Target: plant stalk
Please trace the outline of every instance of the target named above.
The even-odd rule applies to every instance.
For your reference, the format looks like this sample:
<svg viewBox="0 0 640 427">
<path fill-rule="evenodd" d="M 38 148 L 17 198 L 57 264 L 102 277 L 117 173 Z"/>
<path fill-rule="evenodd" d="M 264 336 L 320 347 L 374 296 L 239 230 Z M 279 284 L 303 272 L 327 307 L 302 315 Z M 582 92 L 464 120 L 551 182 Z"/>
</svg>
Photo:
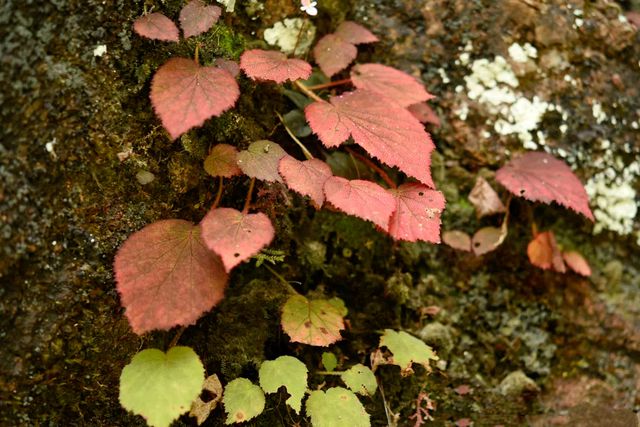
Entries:
<svg viewBox="0 0 640 427">
<path fill-rule="evenodd" d="M 282 124 L 289 135 L 297 144 L 301 149 L 305 157 L 309 160 L 314 158 L 313 156 L 300 140 L 299 140 L 287 126 L 285 122 L 283 117 L 277 112 L 276 113 L 277 115 Z"/>
<path fill-rule="evenodd" d="M 319 102 L 324 102 L 324 100 L 317 95 L 311 90 L 306 86 L 302 82 L 301 80 L 298 80 L 294 82 L 294 84 L 299 90 L 312 99 Z"/>
<path fill-rule="evenodd" d="M 384 170 L 378 166 L 370 160 L 364 156 L 345 146 L 345 150 L 353 156 L 357 158 L 379 174 L 379 175 L 385 182 L 391 188 L 395 189 L 397 186 Z"/>
<path fill-rule="evenodd" d="M 255 178 L 251 178 L 250 185 L 245 202 L 245 204 L 242 212 L 243 214 L 247 214 L 250 206 L 252 194 L 255 184 Z"/>
<path fill-rule="evenodd" d="M 307 89 L 312 90 L 318 90 L 333 87 L 342 85 L 347 84 L 351 84 L 352 80 L 349 78 L 345 79 L 344 79 L 326 83 L 317 85 L 309 86 L 307 86 Z"/>
</svg>

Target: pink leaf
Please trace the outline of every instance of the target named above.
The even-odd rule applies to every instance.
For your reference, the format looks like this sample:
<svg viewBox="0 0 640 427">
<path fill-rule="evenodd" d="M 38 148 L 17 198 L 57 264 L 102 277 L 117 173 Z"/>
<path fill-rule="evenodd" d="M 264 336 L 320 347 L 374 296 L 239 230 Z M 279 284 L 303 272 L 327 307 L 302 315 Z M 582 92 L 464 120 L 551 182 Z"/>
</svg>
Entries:
<svg viewBox="0 0 640 427">
<path fill-rule="evenodd" d="M 479 256 L 494 250 L 503 242 L 506 237 L 506 229 L 494 227 L 484 227 L 477 231 L 472 238 L 472 249 L 475 255 Z"/>
<path fill-rule="evenodd" d="M 390 218 L 395 208 L 395 198 L 383 188 L 373 182 L 361 180 L 348 180 L 342 177 L 332 176 L 325 182 L 324 189 L 326 200 L 338 209 L 346 213 L 372 222 L 385 230 L 388 229 Z"/>
<path fill-rule="evenodd" d="M 156 12 L 154 13 L 147 14 L 137 19 L 136 20 L 133 25 L 134 30 L 138 35 L 155 40 L 178 42 L 179 40 L 179 30 L 172 20 L 161 13 Z"/>
<path fill-rule="evenodd" d="M 228 71 L 235 79 L 239 75 L 240 71 L 239 65 L 234 61 L 228 60 L 221 58 L 217 58 L 213 61 L 213 65 L 219 68 Z"/>
<path fill-rule="evenodd" d="M 227 276 L 219 257 L 208 250 L 200 239 L 200 227 L 183 220 L 162 220 L 154 223 L 131 235 L 120 248 L 115 258 L 114 268 L 117 286 L 126 315 L 134 332 L 140 334 L 156 329 L 166 330 L 178 325 L 191 325 L 205 312 L 209 310 L 222 299 L 227 281 Z"/>
<path fill-rule="evenodd" d="M 210 210 L 201 223 L 203 240 L 208 247 L 220 256 L 227 272 L 257 253 L 271 242 L 274 236 L 274 229 L 268 217 L 264 213 L 246 214 L 231 208 L 219 208 Z"/>
<path fill-rule="evenodd" d="M 219 19 L 222 12 L 221 8 L 217 6 L 208 6 L 201 0 L 192 0 L 184 6 L 180 13 L 179 20 L 184 33 L 185 38 L 198 35 L 208 31 Z"/>
<path fill-rule="evenodd" d="M 351 70 L 351 78 L 352 82 L 356 88 L 368 90 L 376 93 L 383 97 L 391 99 L 404 107 L 434 98 L 424 89 L 424 85 L 408 74 L 394 68 L 379 64 L 361 64 L 354 66 Z"/>
<path fill-rule="evenodd" d="M 288 187 L 297 192 L 305 196 L 309 196 L 319 209 L 324 201 L 324 185 L 327 179 L 333 175 L 331 169 L 327 164 L 320 160 L 316 159 L 312 159 L 304 161 L 299 161 L 290 156 L 285 156 L 280 160 L 279 169 L 280 174 L 284 179 Z"/>
<path fill-rule="evenodd" d="M 376 42 L 379 40 L 374 34 L 364 27 L 352 21 L 344 21 L 339 25 L 334 34 L 346 42 L 353 44 L 360 44 Z"/>
<path fill-rule="evenodd" d="M 550 231 L 540 233 L 528 244 L 527 253 L 530 261 L 533 265 L 543 269 L 549 269 L 551 268 L 563 274 L 566 270 L 562 256 L 557 246 L 554 234 Z"/>
<path fill-rule="evenodd" d="M 204 168 L 207 173 L 212 176 L 217 176 L 229 178 L 243 173 L 237 164 L 237 160 L 238 152 L 235 147 L 227 144 L 218 144 L 214 146 L 204 162 Z"/>
<path fill-rule="evenodd" d="M 339 145 L 351 135 L 356 143 L 360 145 L 371 155 L 391 166 L 395 166 L 408 175 L 416 178 L 429 187 L 434 187 L 430 171 L 430 152 L 435 148 L 423 125 L 406 110 L 392 103 L 386 102 L 373 92 L 361 90 L 357 90 L 331 98 L 329 102 L 316 102 L 306 107 L 305 114 L 312 129 L 327 147 L 334 147 Z"/>
<path fill-rule="evenodd" d="M 278 170 L 280 160 L 287 154 L 278 144 L 267 140 L 261 140 L 251 143 L 247 150 L 241 151 L 238 155 L 238 165 L 243 172 L 250 177 L 270 182 L 283 182 Z"/>
<path fill-rule="evenodd" d="M 563 252 L 562 256 L 565 262 L 569 268 L 577 273 L 587 277 L 591 276 L 591 269 L 588 263 L 583 256 L 579 253 L 575 251 L 570 251 L 568 252 Z"/>
<path fill-rule="evenodd" d="M 511 192 L 516 195 L 534 201 L 549 203 L 553 201 L 582 214 L 593 221 L 593 215 L 589 207 L 588 195 L 580 181 L 565 163 L 544 152 L 529 152 L 510 162 L 497 171 L 496 179 Z"/>
<path fill-rule="evenodd" d="M 290 59 L 282 52 L 255 49 L 246 51 L 241 55 L 240 67 L 249 77 L 255 80 L 269 80 L 278 83 L 282 83 L 289 80 L 307 79 L 311 74 L 312 68 L 310 64 L 300 59 Z"/>
<path fill-rule="evenodd" d="M 166 62 L 156 73 L 152 82 L 150 97 L 156 113 L 173 139 L 178 137 L 189 129 L 202 125 L 208 118 L 220 115 L 234 105 L 239 96 L 239 88 L 233 77 L 226 71 L 213 67 L 202 67 L 192 60 L 185 58 L 173 58 Z"/>
<path fill-rule="evenodd" d="M 414 183 L 407 183 L 388 191 L 396 197 L 396 207 L 390 221 L 389 234 L 396 239 L 414 242 L 421 241 L 440 243 L 440 236 L 441 214 L 445 206 L 445 199 L 441 192 L 433 190 L 422 184 Z"/>
<path fill-rule="evenodd" d="M 330 77 L 343 70 L 357 57 L 357 49 L 353 44 L 346 42 L 339 37 L 333 34 L 329 34 L 319 40 L 313 50 L 314 59 L 324 73 Z"/>
<path fill-rule="evenodd" d="M 472 248 L 471 240 L 470 236 L 466 233 L 458 230 L 452 230 L 450 231 L 446 231 L 442 233 L 442 241 L 449 246 L 455 249 L 468 252 L 471 252 Z"/>
<path fill-rule="evenodd" d="M 425 102 L 421 102 L 409 106 L 408 109 L 420 122 L 425 123 L 431 123 L 436 127 L 440 127 L 441 123 L 439 118 L 434 110 Z"/>
<path fill-rule="evenodd" d="M 495 191 L 487 181 L 487 180 L 480 176 L 478 176 L 474 187 L 469 195 L 470 202 L 474 205 L 476 212 L 478 218 L 489 215 L 506 212 L 506 208 Z"/>
</svg>

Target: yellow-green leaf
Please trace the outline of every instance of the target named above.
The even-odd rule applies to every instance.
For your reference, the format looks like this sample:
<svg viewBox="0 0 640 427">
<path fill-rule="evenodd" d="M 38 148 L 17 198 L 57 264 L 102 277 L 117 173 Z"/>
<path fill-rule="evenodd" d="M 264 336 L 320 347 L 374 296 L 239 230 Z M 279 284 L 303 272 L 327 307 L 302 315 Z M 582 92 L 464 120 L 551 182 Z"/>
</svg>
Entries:
<svg viewBox="0 0 640 427">
<path fill-rule="evenodd" d="M 223 402 L 227 415 L 226 424 L 241 423 L 253 418 L 262 413 L 265 405 L 265 397 L 261 388 L 245 378 L 238 378 L 228 383 L 224 391 Z"/>
<path fill-rule="evenodd" d="M 311 419 L 312 427 L 370 427 L 369 416 L 355 394 L 349 390 L 339 387 L 329 388 L 326 392 L 318 390 L 311 392 L 306 402 L 306 413 Z"/>
<path fill-rule="evenodd" d="M 376 392 L 377 386 L 377 382 L 374 374 L 369 368 L 361 364 L 356 364 L 348 370 L 343 372 L 340 376 L 349 389 L 359 394 L 372 396 Z"/>
<path fill-rule="evenodd" d="M 417 363 L 422 365 L 430 371 L 429 360 L 439 360 L 432 348 L 419 339 L 402 331 L 398 332 L 386 328 L 384 335 L 380 339 L 379 347 L 387 347 L 393 355 L 392 359 L 387 362 L 389 363 L 400 366 L 404 376 L 412 373 L 412 364 Z"/>
<path fill-rule="evenodd" d="M 259 371 L 260 385 L 266 393 L 276 393 L 281 386 L 285 386 L 290 396 L 286 402 L 293 408 L 296 413 L 300 413 L 302 402 L 307 386 L 307 368 L 301 361 L 294 357 L 290 356 L 281 356 L 274 360 L 270 361 L 265 361 L 261 366 Z"/>
</svg>

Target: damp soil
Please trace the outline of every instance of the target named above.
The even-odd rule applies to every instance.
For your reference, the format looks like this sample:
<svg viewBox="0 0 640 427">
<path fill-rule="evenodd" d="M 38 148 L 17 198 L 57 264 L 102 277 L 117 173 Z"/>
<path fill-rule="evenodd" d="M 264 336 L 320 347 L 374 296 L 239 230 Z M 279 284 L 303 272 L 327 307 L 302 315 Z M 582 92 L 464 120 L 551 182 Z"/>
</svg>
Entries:
<svg viewBox="0 0 640 427">
<path fill-rule="evenodd" d="M 215 197 L 215 180 L 205 174 L 201 163 L 211 145 L 224 142 L 243 148 L 252 140 L 269 138 L 294 148 L 272 112 L 295 108 L 273 85 L 257 85 L 240 77 L 241 98 L 235 108 L 172 143 L 152 111 L 148 97 L 152 72 L 172 55 L 192 55 L 195 41 L 171 45 L 143 40 L 131 33 L 131 22 L 142 13 L 145 1 L 29 1 L 5 0 L 0 7 L 0 287 L 0 426 L 143 426 L 144 421 L 119 407 L 117 382 L 123 366 L 142 348 L 166 348 L 176 331 L 135 336 L 124 317 L 113 278 L 112 263 L 116 249 L 131 233 L 158 219 L 175 218 L 200 221 Z M 317 211 L 278 184 L 262 184 L 255 207 L 269 214 L 278 232 L 272 247 L 286 255 L 274 268 L 300 291 L 341 297 L 350 311 L 344 339 L 330 348 L 344 366 L 367 362 L 383 328 L 401 329 L 417 335 L 434 347 L 441 359 L 430 374 L 421 368 L 405 379 L 390 365 L 377 371 L 384 393 L 363 401 L 374 425 L 413 426 L 418 396 L 426 392 L 436 408 L 426 425 L 526 425 L 635 426 L 640 405 L 640 250 L 634 238 L 606 232 L 593 236 L 591 224 L 567 209 L 512 200 L 509 236 L 497 250 L 479 258 L 442 245 L 394 243 L 365 222 L 328 210 Z M 638 4 L 612 1 L 462 0 L 356 1 L 326 0 L 314 22 L 322 35 L 346 18 L 358 21 L 380 36 L 381 43 L 361 49 L 361 60 L 389 64 L 422 78 L 431 93 L 442 126 L 429 128 L 439 151 L 433 157 L 433 178 L 448 200 L 442 228 L 468 231 L 499 223 L 499 219 L 477 219 L 467 197 L 478 174 L 488 176 L 523 147 L 511 136 L 481 137 L 487 116 L 476 107 L 465 121 L 455 113 L 469 69 L 455 62 L 470 40 L 473 59 L 504 55 L 511 42 L 531 42 L 543 53 L 555 50 L 567 65 L 561 70 L 550 69 L 541 77 L 524 77 L 524 91 L 562 104 L 570 113 L 567 133 L 551 138 L 552 149 L 603 155 L 596 141 L 607 136 L 626 158 L 640 156 L 640 135 L 629 125 L 640 117 L 639 88 L 640 37 L 638 31 L 618 18 Z M 269 271 L 250 262 L 234 270 L 224 302 L 187 329 L 179 341 L 196 349 L 209 373 L 218 373 L 224 384 L 241 375 L 254 379 L 260 362 L 285 354 L 297 355 L 314 371 L 320 368 L 321 349 L 290 343 L 279 327 L 280 308 L 288 291 Z M 204 63 L 219 57 L 235 59 L 275 22 L 298 13 L 296 2 L 267 0 L 253 17 L 241 6 L 209 33 L 198 37 Z M 590 278 L 544 271 L 530 265 L 526 253 L 533 221 L 539 229 L 554 229 L 562 245 L 582 251 L 594 271 Z M 287 409 L 282 395 L 269 396 L 265 413 L 250 425 L 306 425 L 309 421 Z M 239 178 L 227 187 L 221 204 L 238 207 L 243 203 L 248 182 Z M 596 98 L 621 120 L 618 124 L 595 122 L 591 106 Z M 145 3 L 175 19 L 183 2 L 168 0 Z M 593 171 L 588 161 L 574 166 L 584 182 Z M 204 425 L 223 425 L 224 415 L 218 408 Z M 575 9 L 584 10 L 583 27 L 574 27 Z M 311 373 L 311 386 L 333 380 Z M 562 84 L 568 72 L 579 81 L 574 87 Z M 174 425 L 196 425 L 185 415 Z M 100 44 L 108 49 L 101 57 L 93 54 Z M 143 186 L 141 176 L 155 178 Z"/>
</svg>

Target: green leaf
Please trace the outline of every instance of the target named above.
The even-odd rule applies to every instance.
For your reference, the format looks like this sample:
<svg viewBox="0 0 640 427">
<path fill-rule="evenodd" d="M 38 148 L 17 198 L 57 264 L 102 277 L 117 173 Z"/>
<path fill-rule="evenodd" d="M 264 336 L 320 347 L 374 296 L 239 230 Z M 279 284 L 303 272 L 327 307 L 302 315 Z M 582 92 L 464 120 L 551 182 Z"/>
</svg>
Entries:
<svg viewBox="0 0 640 427">
<path fill-rule="evenodd" d="M 329 305 L 330 304 L 339 312 L 342 317 L 346 317 L 348 313 L 348 310 L 344 302 L 341 298 L 337 297 L 334 297 L 328 300 Z"/>
<path fill-rule="evenodd" d="M 371 396 L 375 394 L 377 387 L 377 382 L 374 374 L 369 368 L 361 364 L 356 364 L 348 370 L 342 373 L 341 377 L 347 387 L 356 393 L 363 395 L 367 395 Z"/>
<path fill-rule="evenodd" d="M 190 409 L 192 401 L 199 396 L 205 378 L 204 373 L 204 368 L 197 354 L 189 347 L 178 346 L 172 348 L 166 353 L 156 349 L 147 349 L 136 354 L 128 365 L 123 369 L 120 379 L 120 403 L 126 409 L 145 418 L 148 425 L 156 427 L 168 427 L 171 422 Z"/>
<path fill-rule="evenodd" d="M 310 300 L 301 295 L 293 295 L 286 302 L 283 308 L 281 323 L 284 331 L 289 335 L 292 342 L 298 342 L 318 346 L 327 346 L 341 339 L 340 330 L 344 329 L 343 313 L 345 312 L 344 303 L 340 309 L 337 297 L 331 300 Z"/>
<path fill-rule="evenodd" d="M 386 328 L 384 335 L 380 339 L 379 347 L 387 347 L 393 354 L 393 358 L 387 362 L 401 367 L 403 375 L 413 374 L 412 363 L 417 363 L 423 365 L 426 369 L 430 371 L 429 360 L 439 360 L 432 348 L 419 339 L 402 331 L 398 332 Z"/>
<path fill-rule="evenodd" d="M 261 388 L 245 378 L 238 378 L 228 383 L 224 391 L 223 404 L 228 415 L 226 420 L 226 424 L 239 423 L 244 422 L 255 417 L 263 412 L 265 404 L 265 397 Z"/>
<path fill-rule="evenodd" d="M 363 406 L 354 393 L 344 388 L 338 387 L 328 389 L 326 393 L 319 390 L 311 392 L 306 402 L 306 414 L 311 417 L 311 422 L 313 427 L 370 427 L 369 415 L 366 412 Z"/>
<path fill-rule="evenodd" d="M 325 369 L 326 370 L 330 372 L 334 370 L 337 366 L 337 359 L 334 353 L 328 352 L 324 352 L 322 355 L 322 362 Z"/>
<path fill-rule="evenodd" d="M 308 371 L 304 363 L 292 356 L 282 356 L 272 361 L 265 361 L 261 366 L 259 371 L 260 385 L 266 393 L 276 393 L 281 386 L 285 386 L 290 396 L 286 402 L 293 408 L 296 413 L 300 413 L 302 402 L 307 386 L 307 375 Z"/>
</svg>

